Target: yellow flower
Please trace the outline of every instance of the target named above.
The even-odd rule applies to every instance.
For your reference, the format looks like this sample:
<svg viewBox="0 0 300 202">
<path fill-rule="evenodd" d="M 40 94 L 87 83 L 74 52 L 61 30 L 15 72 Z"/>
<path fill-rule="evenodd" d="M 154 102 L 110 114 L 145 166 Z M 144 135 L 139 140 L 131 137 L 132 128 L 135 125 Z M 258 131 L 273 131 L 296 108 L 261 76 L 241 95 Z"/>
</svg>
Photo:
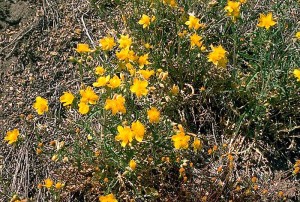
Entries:
<svg viewBox="0 0 300 202">
<path fill-rule="evenodd" d="M 132 39 L 128 36 L 130 35 L 121 35 L 119 41 L 118 39 L 119 46 L 121 49 L 125 49 L 130 48 L 130 47 L 132 43 Z"/>
<path fill-rule="evenodd" d="M 228 0 L 227 5 L 224 9 L 225 9 L 226 12 L 227 10 L 227 15 L 233 18 L 233 21 L 236 21 L 236 17 L 237 19 L 240 15 L 240 2 L 230 1 L 229 2 Z"/>
<path fill-rule="evenodd" d="M 57 189 L 60 189 L 65 185 L 60 182 L 57 182 L 55 185 L 56 190 Z"/>
<path fill-rule="evenodd" d="M 38 148 L 36 150 L 36 154 L 38 155 L 42 153 L 42 149 Z"/>
<path fill-rule="evenodd" d="M 60 102 L 65 104 L 62 105 L 64 106 L 71 105 L 75 97 L 74 96 L 71 92 L 64 92 L 64 93 L 60 98 Z"/>
<path fill-rule="evenodd" d="M 126 126 L 122 127 L 123 126 L 118 126 L 117 129 L 119 133 L 118 134 L 115 138 L 116 141 L 122 141 L 121 144 L 122 147 L 125 147 L 127 144 L 132 142 L 134 135 L 130 127 Z"/>
<path fill-rule="evenodd" d="M 56 154 L 54 154 L 51 159 L 53 161 L 57 161 L 58 159 L 58 155 Z"/>
<path fill-rule="evenodd" d="M 8 141 L 8 144 L 12 144 L 16 142 L 18 139 L 19 134 L 19 130 L 17 129 L 15 129 L 7 132 L 5 137 L 4 138 L 5 141 Z"/>
<path fill-rule="evenodd" d="M 300 167 L 300 160 L 296 160 L 295 165 L 294 163 L 294 167 Z"/>
<path fill-rule="evenodd" d="M 127 69 L 127 70 L 134 69 L 133 65 L 130 63 L 126 63 L 125 66 Z"/>
<path fill-rule="evenodd" d="M 179 92 L 179 87 L 178 86 L 174 84 L 172 87 L 171 92 L 173 95 L 177 95 Z"/>
<path fill-rule="evenodd" d="M 114 115 L 119 112 L 124 114 L 125 112 L 126 114 L 126 109 L 124 105 L 125 103 L 125 98 L 121 95 L 117 95 L 112 99 L 108 99 L 107 98 L 106 103 L 104 108 L 107 110 L 111 110 L 113 115 Z"/>
<path fill-rule="evenodd" d="M 183 175 L 185 172 L 185 170 L 182 166 L 179 170 L 180 175 Z"/>
<path fill-rule="evenodd" d="M 202 41 L 201 41 L 202 39 L 203 38 L 195 33 L 194 34 L 190 36 L 190 40 L 191 48 L 194 48 L 196 46 L 200 48 L 202 45 Z"/>
<path fill-rule="evenodd" d="M 185 31 L 184 29 L 183 31 L 178 33 L 178 35 L 180 38 L 184 37 L 187 33 L 186 29 Z"/>
<path fill-rule="evenodd" d="M 168 72 L 167 71 L 165 72 L 161 71 L 163 72 L 159 73 L 158 78 L 162 80 L 163 81 L 165 81 L 168 77 Z"/>
<path fill-rule="evenodd" d="M 148 91 L 147 87 L 148 85 L 148 81 L 144 80 L 145 81 L 141 80 L 135 78 L 133 84 L 130 88 L 131 92 L 136 94 L 137 98 L 139 98 L 143 95 L 147 95 Z"/>
<path fill-rule="evenodd" d="M 105 73 L 105 69 L 101 66 L 97 66 L 95 69 L 95 74 L 98 75 L 103 75 Z"/>
<path fill-rule="evenodd" d="M 229 161 L 233 161 L 234 159 L 234 157 L 229 153 L 227 157 Z"/>
<path fill-rule="evenodd" d="M 284 196 L 284 192 L 283 191 L 279 191 L 278 193 L 278 197 L 280 197 L 280 198 Z"/>
<path fill-rule="evenodd" d="M 298 69 L 294 69 L 293 73 L 297 80 L 298 81 L 300 82 L 300 68 Z"/>
<path fill-rule="evenodd" d="M 156 109 L 158 108 L 152 107 L 147 111 L 148 118 L 150 123 L 158 123 L 160 119 L 160 112 Z"/>
<path fill-rule="evenodd" d="M 213 63 L 214 65 L 224 67 L 225 69 L 228 60 L 226 56 L 227 51 L 220 45 L 216 47 L 212 46 L 211 45 L 212 52 L 209 53 L 208 57 L 208 61 Z"/>
<path fill-rule="evenodd" d="M 178 133 L 180 134 L 174 135 L 172 137 L 173 142 L 174 140 L 174 145 L 175 149 L 187 149 L 189 146 L 190 136 L 182 134 L 183 133 Z"/>
<path fill-rule="evenodd" d="M 131 131 L 132 130 L 136 140 L 139 142 L 141 142 L 143 140 L 145 132 L 145 127 L 141 122 L 137 120 L 137 121 L 132 123 L 131 127 Z"/>
<path fill-rule="evenodd" d="M 133 50 L 129 50 L 129 48 L 124 48 L 126 49 L 122 49 L 118 52 L 116 52 L 116 54 L 117 58 L 121 61 L 126 61 L 126 62 L 130 61 L 134 61 L 136 60 L 136 56 L 134 51 Z"/>
<path fill-rule="evenodd" d="M 92 140 L 94 138 L 89 134 L 87 137 L 88 140 Z"/>
<path fill-rule="evenodd" d="M 268 31 L 270 27 L 275 25 L 277 23 L 273 20 L 272 13 L 268 13 L 267 15 L 261 14 L 260 15 L 259 22 L 257 26 L 260 27 L 265 27 Z"/>
<path fill-rule="evenodd" d="M 148 43 L 145 43 L 144 46 L 146 49 L 150 49 L 154 47 L 150 44 Z"/>
<path fill-rule="evenodd" d="M 106 85 L 109 81 L 110 80 L 110 76 L 108 75 L 109 76 L 104 77 L 106 76 L 99 77 L 96 82 L 93 83 L 93 86 L 96 87 L 102 87 Z"/>
<path fill-rule="evenodd" d="M 176 7 L 177 5 L 177 4 L 176 0 L 163 0 L 163 3 L 167 4 L 172 7 Z"/>
<path fill-rule="evenodd" d="M 131 76 L 134 76 L 135 75 L 135 71 L 136 71 L 132 64 L 128 63 L 125 64 L 127 65 L 125 65 Z"/>
<path fill-rule="evenodd" d="M 300 41 L 300 31 L 298 31 L 295 35 L 297 39 L 299 39 Z"/>
<path fill-rule="evenodd" d="M 114 77 L 110 79 L 108 84 L 106 85 L 109 87 L 113 89 L 119 87 L 121 84 L 121 80 L 116 74 Z"/>
<path fill-rule="evenodd" d="M 88 113 L 89 111 L 89 105 L 85 102 L 80 102 L 78 105 L 79 109 L 79 113 L 83 115 Z"/>
<path fill-rule="evenodd" d="M 43 186 L 40 182 L 37 186 L 38 189 L 42 189 Z"/>
<path fill-rule="evenodd" d="M 115 198 L 113 194 L 107 194 L 109 195 L 101 196 L 99 198 L 99 202 L 118 202 Z"/>
<path fill-rule="evenodd" d="M 191 29 L 197 30 L 201 27 L 203 26 L 200 22 L 199 24 L 199 19 L 193 15 L 191 13 L 189 16 L 189 20 L 185 22 L 186 26 L 187 24 L 190 30 Z"/>
<path fill-rule="evenodd" d="M 138 63 L 140 68 L 143 68 L 145 64 L 146 65 L 151 64 L 148 60 L 148 55 L 150 54 L 146 54 L 141 56 L 138 58 Z"/>
<path fill-rule="evenodd" d="M 80 90 L 80 93 L 82 97 L 80 101 L 81 102 L 83 102 L 91 104 L 96 104 L 96 100 L 97 102 L 99 98 L 93 90 L 92 87 L 88 86 L 85 90 Z"/>
<path fill-rule="evenodd" d="M 88 44 L 84 44 L 81 43 L 77 44 L 76 52 L 77 51 L 79 53 L 86 53 L 91 52 L 91 49 L 90 49 Z"/>
<path fill-rule="evenodd" d="M 53 181 L 49 178 L 48 178 L 44 180 L 44 186 L 49 189 L 52 187 L 53 183 Z"/>
<path fill-rule="evenodd" d="M 163 72 L 163 69 L 160 68 L 156 70 L 157 75 Z"/>
<path fill-rule="evenodd" d="M 129 166 L 131 169 L 132 170 L 134 171 L 136 169 L 136 165 L 137 165 L 135 161 L 132 159 L 131 161 L 130 159 Z"/>
<path fill-rule="evenodd" d="M 240 0 L 238 1 L 242 4 L 247 2 L 247 0 Z"/>
<path fill-rule="evenodd" d="M 213 151 L 217 151 L 218 147 L 219 146 L 215 145 L 213 147 Z"/>
<path fill-rule="evenodd" d="M 130 50 L 128 54 L 128 60 L 131 61 L 135 61 L 139 58 L 138 57 L 133 50 Z"/>
<path fill-rule="evenodd" d="M 257 177 L 253 176 L 251 179 L 252 183 L 256 183 L 258 179 Z"/>
<path fill-rule="evenodd" d="M 202 146 L 201 141 L 197 138 L 195 138 L 193 144 L 194 151 L 196 151 L 202 148 Z"/>
<path fill-rule="evenodd" d="M 143 28 L 145 28 L 149 27 L 151 21 L 150 17 L 144 14 L 143 14 L 141 18 L 138 22 L 138 24 L 143 25 Z"/>
<path fill-rule="evenodd" d="M 116 55 L 118 59 L 122 61 L 123 60 L 128 60 L 129 50 L 127 47 L 126 49 L 122 49 L 118 52 L 116 52 Z"/>
<path fill-rule="evenodd" d="M 113 49 L 113 48 L 116 44 L 113 37 L 105 37 L 101 39 L 100 38 L 100 42 L 99 40 L 101 47 L 101 49 L 105 51 L 109 51 Z"/>
<path fill-rule="evenodd" d="M 154 70 L 139 70 L 138 73 L 142 75 L 144 79 L 148 80 L 151 76 L 155 74 Z"/>
<path fill-rule="evenodd" d="M 39 96 L 36 98 L 36 102 L 33 105 L 34 109 L 36 110 L 39 115 L 41 115 L 46 112 L 48 111 L 48 101 L 45 99 Z"/>
<path fill-rule="evenodd" d="M 300 169 L 300 167 L 295 167 L 293 171 L 293 174 L 296 175 L 299 173 Z"/>
<path fill-rule="evenodd" d="M 29 200 L 25 199 L 21 200 L 19 196 L 16 194 L 14 194 L 10 200 L 10 202 L 26 202 Z"/>
<path fill-rule="evenodd" d="M 177 135 L 173 135 L 171 138 L 174 143 L 175 150 L 176 149 L 187 149 L 189 145 L 188 145 L 190 138 L 190 136 L 186 135 L 185 136 L 184 130 L 182 126 L 183 125 L 180 125 L 178 126 L 179 130 L 176 134 Z"/>
</svg>

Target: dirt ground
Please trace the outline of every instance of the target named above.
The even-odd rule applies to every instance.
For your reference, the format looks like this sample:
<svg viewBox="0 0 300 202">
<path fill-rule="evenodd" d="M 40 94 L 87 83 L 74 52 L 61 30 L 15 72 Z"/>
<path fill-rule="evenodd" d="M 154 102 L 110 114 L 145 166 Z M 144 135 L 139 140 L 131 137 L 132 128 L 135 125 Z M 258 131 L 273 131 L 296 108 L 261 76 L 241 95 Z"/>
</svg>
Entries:
<svg viewBox="0 0 300 202">
<path fill-rule="evenodd" d="M 14 193 L 26 198 L 34 196 L 41 200 L 43 197 L 34 186 L 48 173 L 46 166 L 37 160 L 35 152 L 35 145 L 30 140 L 36 139 L 36 133 L 28 129 L 39 127 L 43 125 L 54 135 L 41 138 L 48 141 L 60 133 L 57 124 L 57 119 L 53 118 L 53 123 L 43 122 L 43 118 L 37 116 L 32 107 L 37 95 L 47 98 L 50 104 L 51 114 L 63 113 L 58 99 L 62 92 L 68 89 L 79 89 L 76 85 L 77 78 L 75 69 L 67 59 L 74 54 L 73 49 L 79 41 L 90 43 L 88 35 L 96 42 L 103 30 L 102 25 L 87 0 L 78 0 L 70 1 L 56 0 L 28 1 L 0 0 L 0 98 L 0 136 L 2 140 L 7 131 L 16 128 L 20 130 L 22 136 L 29 136 L 28 140 L 20 148 L 10 147 L 0 140 L 0 201 L 8 201 Z"/>
<path fill-rule="evenodd" d="M 23 114 L 27 115 L 32 112 L 32 104 L 37 94 L 52 99 L 56 99 L 62 88 L 68 88 L 64 82 L 66 77 L 70 78 L 74 72 L 69 67 L 67 59 L 72 53 L 71 49 L 80 41 L 85 40 L 83 32 L 78 34 L 74 32 L 75 28 L 81 29 L 81 23 L 80 19 L 83 11 L 76 11 L 77 6 L 75 1 L 70 5 L 56 1 L 48 1 L 38 4 L 32 1 L 19 1 L 15 3 L 12 1 L 4 1 L 0 3 L 0 21 L 1 35 L 0 42 L 1 88 L 1 127 L 6 127 L 0 129 L 6 129 L 9 127 L 16 127 L 18 123 L 18 115 Z M 82 6 L 78 6 L 84 10 L 84 2 Z M 83 16 L 88 18 L 88 13 Z M 91 23 L 89 19 L 86 20 Z"/>
</svg>

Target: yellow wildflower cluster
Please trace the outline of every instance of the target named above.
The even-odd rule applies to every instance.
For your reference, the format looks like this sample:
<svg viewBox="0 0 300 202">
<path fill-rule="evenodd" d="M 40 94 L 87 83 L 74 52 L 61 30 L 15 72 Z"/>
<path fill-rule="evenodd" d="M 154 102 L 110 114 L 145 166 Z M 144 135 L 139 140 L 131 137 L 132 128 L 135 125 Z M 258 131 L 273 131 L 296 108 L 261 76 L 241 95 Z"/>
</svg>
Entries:
<svg viewBox="0 0 300 202">
<path fill-rule="evenodd" d="M 192 14 L 189 15 L 189 20 L 185 22 L 185 26 L 186 24 L 190 30 L 192 30 L 196 31 L 200 28 L 204 28 L 205 27 L 203 23 L 202 25 L 200 22 L 200 19 L 196 17 Z M 205 50 L 205 46 L 203 46 L 203 37 L 197 34 L 198 33 L 194 33 L 189 36 L 190 41 L 190 45 L 191 49 L 195 48 L 196 47 L 200 48 L 201 50 Z M 178 33 L 178 36 L 182 38 L 183 37 L 187 34 L 187 32 L 186 30 L 182 30 L 184 31 Z"/>
<path fill-rule="evenodd" d="M 208 175 L 205 184 L 218 188 L 234 184 L 233 194 L 244 192 L 243 197 L 262 190 L 257 177 L 252 177 L 245 189 L 239 181 L 222 182 L 224 174 L 233 175 L 238 163 L 235 142 L 218 147 L 219 142 L 211 138 L 203 138 L 184 129 L 182 125 L 172 122 L 180 120 L 189 125 L 190 117 L 185 115 L 185 104 L 196 106 L 200 103 L 210 104 L 221 97 L 214 97 L 217 92 L 228 92 L 228 101 L 231 96 L 238 96 L 242 103 L 247 103 L 247 99 L 260 103 L 260 99 L 248 93 L 254 80 L 259 83 L 262 75 L 252 65 L 251 54 L 257 56 L 257 51 L 252 53 L 246 43 L 248 39 L 259 47 L 260 37 L 269 37 L 264 29 L 268 30 L 277 24 L 272 13 L 261 14 L 257 22 L 252 23 L 257 31 L 254 36 L 250 33 L 246 36 L 240 33 L 239 27 L 244 21 L 234 24 L 225 20 L 226 26 L 222 24 L 225 14 L 235 22 L 244 16 L 243 9 L 247 9 L 246 0 L 229 0 L 222 3 L 212 0 L 206 8 L 214 15 L 216 10 L 220 11 L 221 19 L 210 19 L 202 12 L 188 14 L 190 1 L 161 0 L 145 2 L 147 9 L 132 9 L 133 15 L 124 12 L 121 17 L 125 23 L 122 30 L 109 30 L 107 34 L 101 37 L 96 45 L 92 42 L 92 47 L 84 43 L 79 43 L 75 49 L 78 55 L 71 58 L 80 71 L 80 81 L 74 86 L 80 86 L 77 92 L 64 91 L 58 101 L 70 111 L 67 123 L 76 125 L 70 132 L 74 141 L 69 143 L 67 148 L 62 151 L 60 141 L 56 139 L 46 147 L 41 139 L 34 147 L 36 154 L 40 157 L 50 153 L 49 162 L 70 164 L 74 168 L 74 161 L 82 167 L 78 175 L 86 171 L 93 174 L 85 181 L 95 192 L 99 189 L 99 202 L 116 202 L 117 200 L 110 190 L 119 190 L 117 186 L 123 186 L 121 195 L 128 201 L 141 190 L 127 190 L 125 185 L 136 185 L 143 190 L 143 182 L 157 183 L 146 174 L 154 172 L 164 174 L 175 166 L 182 183 L 189 183 L 195 157 L 208 159 L 213 176 Z M 55 192 L 67 185 L 47 178 L 37 186 L 50 192 Z M 48 100 L 38 96 L 32 106 L 40 116 L 49 111 Z M 241 124 L 238 129 L 236 124 L 226 112 L 220 122 L 239 136 L 240 129 L 248 129 Z M 4 139 L 9 145 L 16 143 L 19 137 L 19 129 L 6 132 Z M 290 77 L 294 76 L 300 82 L 300 69 L 289 70 Z M 296 160 L 293 170 L 294 176 L 300 172 L 300 161 Z M 224 108 L 235 112 L 236 116 L 242 108 L 231 107 L 232 102 Z M 293 31 L 293 41 L 297 46 L 300 32 Z M 72 117 L 73 106 L 81 115 L 85 115 L 92 111 L 89 116 L 80 116 Z M 216 67 L 229 68 L 217 75 L 220 69 L 210 69 L 211 64 Z M 195 126 L 201 119 L 203 114 L 195 114 Z M 205 202 L 212 194 L 208 192 L 200 198 Z M 266 47 L 273 50 L 273 39 L 266 43 Z M 84 182 L 77 189 L 86 189 Z M 222 34 L 212 36 L 217 29 Z M 284 193 L 277 190 L 278 196 L 283 197 Z M 78 153 L 82 146 L 85 155 Z M 261 63 L 257 62 L 255 66 L 263 65 L 265 61 Z M 171 27 L 160 27 L 169 23 Z M 295 86 L 287 85 L 286 90 Z M 234 29 L 234 37 L 229 36 Z M 252 117 L 245 116 L 248 122 Z M 206 142 L 212 146 L 207 148 Z M 202 131 L 201 125 L 197 130 Z M 231 78 L 230 82 L 225 78 Z M 135 6 L 141 2 L 137 1 Z"/>
<path fill-rule="evenodd" d="M 179 124 L 178 127 L 179 131 L 177 131 L 176 135 L 174 135 L 172 136 L 172 140 L 174 143 L 174 147 L 177 149 L 186 149 L 190 146 L 189 145 L 190 136 L 186 135 L 185 134 L 184 130 L 182 126 L 182 125 Z"/>
<path fill-rule="evenodd" d="M 89 111 L 89 105 L 87 104 L 96 104 L 99 98 L 97 94 L 96 94 L 92 88 L 93 87 L 88 86 L 86 89 L 80 90 L 80 93 L 81 97 L 80 101 L 78 105 L 79 109 L 79 112 L 82 114 L 87 114 Z"/>
<path fill-rule="evenodd" d="M 39 96 L 36 98 L 36 102 L 33 105 L 34 109 L 36 110 L 39 115 L 41 115 L 45 113 L 46 112 L 48 112 L 48 101 L 45 99 Z"/>
<path fill-rule="evenodd" d="M 107 110 L 111 110 L 112 114 L 114 115 L 118 113 L 122 113 L 125 114 L 126 112 L 125 103 L 125 99 L 122 95 L 118 94 L 120 95 L 116 95 L 112 98 L 114 99 L 107 99 L 105 105 L 104 109 L 105 108 Z"/>
<path fill-rule="evenodd" d="M 140 70 L 136 73 L 139 73 L 145 80 L 149 80 L 149 78 L 155 74 L 154 70 L 151 70 L 148 69 L 144 70 Z"/>
<path fill-rule="evenodd" d="M 194 34 L 190 36 L 191 49 L 192 48 L 194 48 L 196 46 L 200 48 L 202 47 L 202 37 L 198 35 L 195 33 Z"/>
<path fill-rule="evenodd" d="M 149 28 L 151 22 L 152 22 L 156 19 L 155 16 L 151 16 L 153 17 L 151 18 L 147 15 L 143 14 L 141 18 L 138 22 L 138 24 L 143 25 L 143 28 Z"/>
<path fill-rule="evenodd" d="M 235 23 L 236 19 L 240 16 L 240 10 L 241 2 L 232 1 L 228 1 L 227 4 L 228 5 L 224 8 L 227 13 L 228 16 L 232 17 L 232 18 Z"/>
<path fill-rule="evenodd" d="M 124 49 L 130 48 L 130 47 L 132 43 L 132 38 L 129 37 L 129 35 L 121 35 L 119 41 L 118 39 L 119 47 L 119 48 Z"/>
<path fill-rule="evenodd" d="M 52 187 L 53 183 L 53 181 L 49 178 L 48 178 L 44 180 L 44 186 L 49 189 Z"/>
<path fill-rule="evenodd" d="M 53 187 L 58 190 L 64 187 L 64 184 L 62 182 L 58 182 L 54 184 L 54 181 L 52 179 L 48 178 L 46 178 L 45 180 L 44 178 L 44 183 L 42 184 L 38 184 L 38 188 L 40 188 L 44 187 L 48 189 L 51 189 Z"/>
<path fill-rule="evenodd" d="M 121 80 L 117 75 L 114 75 L 114 77 L 110 78 L 107 84 L 107 86 L 111 88 L 112 89 L 118 88 L 121 84 L 122 81 Z"/>
<path fill-rule="evenodd" d="M 135 170 L 137 165 L 135 161 L 132 159 L 131 161 L 130 159 L 129 166 L 133 172 Z"/>
<path fill-rule="evenodd" d="M 137 98 L 140 98 L 143 94 L 143 96 L 147 95 L 148 91 L 147 87 L 148 85 L 148 81 L 144 80 L 140 80 L 135 78 L 133 84 L 130 88 L 131 92 L 136 94 Z"/>
<path fill-rule="evenodd" d="M 93 86 L 96 87 L 103 87 L 107 85 L 110 80 L 110 75 L 106 76 L 104 76 L 98 77 L 97 81 L 93 83 Z"/>
<path fill-rule="evenodd" d="M 4 138 L 5 141 L 8 141 L 8 144 L 12 144 L 16 142 L 17 142 L 19 134 L 19 130 L 17 129 L 15 129 L 7 132 L 5 137 Z"/>
<path fill-rule="evenodd" d="M 67 106 L 72 104 L 75 97 L 74 96 L 71 92 L 64 92 L 64 93 L 60 98 L 60 102 L 65 104 L 62 105 L 64 106 Z"/>
<path fill-rule="evenodd" d="M 220 45 L 216 47 L 215 48 L 212 44 L 211 49 L 213 50 L 209 53 L 208 57 L 208 61 L 213 63 L 214 65 L 219 66 L 225 68 L 228 61 L 226 54 L 228 52 Z"/>
<path fill-rule="evenodd" d="M 160 119 L 160 113 L 157 108 L 153 107 L 152 107 L 148 110 L 147 115 L 148 113 L 148 118 L 150 123 L 158 123 Z"/>
<path fill-rule="evenodd" d="M 101 66 L 97 66 L 95 69 L 95 74 L 98 75 L 103 75 L 105 73 L 105 69 Z"/>
<path fill-rule="evenodd" d="M 116 44 L 113 37 L 109 36 L 108 36 L 106 37 L 105 37 L 99 40 L 100 45 L 101 49 L 105 51 L 109 51 L 113 49 Z"/>
<path fill-rule="evenodd" d="M 260 14 L 259 22 L 257 26 L 259 27 L 263 27 L 267 29 L 268 31 L 269 29 L 269 28 L 275 25 L 276 25 L 276 23 L 273 19 L 272 13 L 268 13 L 267 15 L 263 14 Z"/>
<path fill-rule="evenodd" d="M 131 127 L 127 126 L 117 126 L 118 134 L 115 138 L 115 140 L 120 141 L 121 141 L 121 146 L 124 147 L 128 144 L 130 144 L 133 140 L 134 137 L 138 142 L 142 142 L 146 130 L 144 125 L 139 121 L 137 121 L 132 123 Z"/>
<path fill-rule="evenodd" d="M 88 44 L 78 43 L 80 44 L 77 44 L 76 52 L 77 51 L 79 53 L 87 53 L 91 52 L 91 49 L 90 49 Z"/>
<path fill-rule="evenodd" d="M 200 19 L 196 17 L 192 14 L 189 15 L 189 20 L 184 23 L 189 26 L 187 27 L 190 29 L 192 29 L 197 30 L 202 27 L 204 26 L 204 25 L 200 23 Z"/>
</svg>

